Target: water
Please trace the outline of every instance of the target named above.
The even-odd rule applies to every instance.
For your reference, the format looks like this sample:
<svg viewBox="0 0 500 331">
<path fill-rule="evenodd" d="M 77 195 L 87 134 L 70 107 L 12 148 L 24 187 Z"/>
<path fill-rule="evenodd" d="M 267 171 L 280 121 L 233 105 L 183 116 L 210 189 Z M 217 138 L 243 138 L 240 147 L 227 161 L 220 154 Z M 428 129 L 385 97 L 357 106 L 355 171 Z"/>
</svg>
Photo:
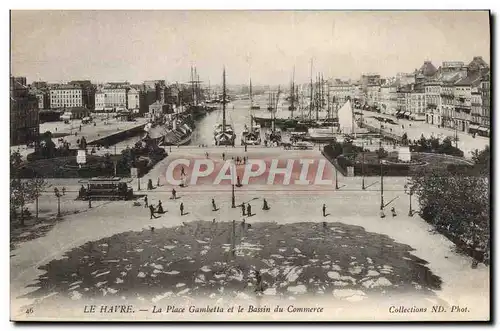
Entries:
<svg viewBox="0 0 500 331">
<path fill-rule="evenodd" d="M 236 100 L 226 105 L 226 119 L 227 123 L 232 125 L 236 135 L 235 145 L 240 145 L 241 141 L 241 134 L 244 129 L 245 123 L 248 127 L 250 124 L 250 111 L 249 113 L 250 104 L 250 100 Z M 190 145 L 194 145 L 197 146 L 202 144 L 210 146 L 214 146 L 214 137 L 213 133 L 216 125 L 222 123 L 222 106 L 219 106 L 219 108 L 211 113 L 207 114 L 203 119 L 198 122 Z"/>
</svg>

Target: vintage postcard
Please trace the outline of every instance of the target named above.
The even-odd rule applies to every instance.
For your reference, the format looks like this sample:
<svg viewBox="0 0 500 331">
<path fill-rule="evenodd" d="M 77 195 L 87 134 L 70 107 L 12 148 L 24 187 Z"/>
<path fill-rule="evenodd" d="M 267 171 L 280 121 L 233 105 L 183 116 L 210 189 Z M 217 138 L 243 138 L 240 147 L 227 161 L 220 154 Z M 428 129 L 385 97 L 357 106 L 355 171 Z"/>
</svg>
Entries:
<svg viewBox="0 0 500 331">
<path fill-rule="evenodd" d="M 116 10 L 56 11 L 12 10 L 11 17 L 10 138 L 10 317 L 14 321 L 490 321 L 490 168 L 491 104 L 490 11 L 134 11 Z"/>
</svg>

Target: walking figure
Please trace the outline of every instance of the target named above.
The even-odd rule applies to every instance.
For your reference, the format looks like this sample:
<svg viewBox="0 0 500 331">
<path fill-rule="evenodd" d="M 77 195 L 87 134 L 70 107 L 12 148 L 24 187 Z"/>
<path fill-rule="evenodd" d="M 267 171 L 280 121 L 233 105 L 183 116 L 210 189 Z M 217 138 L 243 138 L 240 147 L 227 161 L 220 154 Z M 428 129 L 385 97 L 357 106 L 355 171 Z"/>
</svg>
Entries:
<svg viewBox="0 0 500 331">
<path fill-rule="evenodd" d="M 248 202 L 247 207 L 247 214 L 248 216 L 252 216 L 251 210 L 251 206 Z"/>
<path fill-rule="evenodd" d="M 238 175 L 237 177 L 237 181 L 236 185 L 237 187 L 241 187 L 242 185 L 240 181 L 240 177 Z"/>
<path fill-rule="evenodd" d="M 236 157 L 236 164 L 239 164 L 240 162 L 240 158 L 238 157 Z"/>
<path fill-rule="evenodd" d="M 398 216 L 397 215 L 394 207 L 391 208 L 392 217 Z"/>
<path fill-rule="evenodd" d="M 256 287 L 255 292 L 260 293 L 262 293 L 264 290 L 263 285 L 262 278 L 259 271 L 256 270 L 255 272 L 256 282 Z"/>
<path fill-rule="evenodd" d="M 146 195 L 144 198 L 145 208 L 149 207 L 148 206 L 148 198 Z"/>
<path fill-rule="evenodd" d="M 247 152 L 247 146 L 246 142 L 244 146 L 245 152 Z"/>
<path fill-rule="evenodd" d="M 212 197 L 212 205 L 213 211 L 216 211 L 217 209 L 215 202 L 215 201 Z"/>
<path fill-rule="evenodd" d="M 209 153 L 207 152 L 205 153 L 207 160 L 209 157 Z"/>
<path fill-rule="evenodd" d="M 182 167 L 181 170 L 181 176 L 186 176 L 184 167 Z"/>
<path fill-rule="evenodd" d="M 159 213 L 163 214 L 164 212 L 162 205 L 162 204 L 161 200 L 159 200 L 157 209 L 157 213 Z"/>
<path fill-rule="evenodd" d="M 62 192 L 64 196 L 66 192 L 66 188 L 64 187 L 63 186 L 62 191 Z"/>
<path fill-rule="evenodd" d="M 151 205 L 149 206 L 150 214 L 150 219 L 157 218 L 159 217 L 155 215 L 155 213 L 153 205 Z"/>
<path fill-rule="evenodd" d="M 246 216 L 246 212 L 245 205 L 244 203 L 241 204 L 242 212 L 242 216 Z"/>
<path fill-rule="evenodd" d="M 326 217 L 326 204 L 323 204 L 322 210 L 323 216 L 324 217 Z"/>
<path fill-rule="evenodd" d="M 225 160 L 225 153 L 222 153 L 222 158 L 224 162 Z"/>
<path fill-rule="evenodd" d="M 157 181 L 157 187 L 161 186 L 160 185 L 160 179 L 158 176 Z"/>
<path fill-rule="evenodd" d="M 184 214 L 184 206 L 182 202 L 181 201 L 180 208 L 181 216 L 185 215 Z"/>
<path fill-rule="evenodd" d="M 153 188 L 152 180 L 150 179 L 148 179 L 147 189 L 150 190 L 154 189 Z"/>
<path fill-rule="evenodd" d="M 269 207 L 266 199 L 263 199 L 263 208 L 261 209 L 265 210 L 269 210 L 270 209 Z"/>
<path fill-rule="evenodd" d="M 174 199 L 175 201 L 176 197 L 176 191 L 173 187 L 172 191 L 172 195 L 171 199 Z"/>
<path fill-rule="evenodd" d="M 382 209 L 380 212 L 380 216 L 381 218 L 385 218 L 386 217 L 384 212 Z"/>
</svg>

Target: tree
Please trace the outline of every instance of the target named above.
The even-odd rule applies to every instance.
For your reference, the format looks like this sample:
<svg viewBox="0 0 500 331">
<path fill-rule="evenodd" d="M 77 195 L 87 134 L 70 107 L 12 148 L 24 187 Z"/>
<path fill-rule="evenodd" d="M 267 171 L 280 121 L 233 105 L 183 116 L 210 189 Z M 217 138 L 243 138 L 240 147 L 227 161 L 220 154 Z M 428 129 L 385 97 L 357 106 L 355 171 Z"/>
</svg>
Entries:
<svg viewBox="0 0 500 331">
<path fill-rule="evenodd" d="M 37 200 L 44 188 L 46 187 L 47 183 L 42 177 L 34 178 L 23 180 L 20 177 L 20 169 L 22 162 L 19 152 L 15 152 L 10 154 L 10 167 L 11 171 L 10 190 L 10 202 L 11 216 L 15 220 L 19 217 L 20 225 L 24 227 L 25 205 L 34 201 Z M 37 207 L 37 213 L 38 211 L 38 205 Z"/>
<path fill-rule="evenodd" d="M 460 247 L 466 247 L 470 254 L 478 247 L 487 245 L 489 240 L 490 222 L 489 178 L 485 176 L 451 176 L 445 169 L 424 169 L 412 177 L 411 186 L 418 197 L 421 217 L 434 226 L 436 230 L 444 234 Z"/>
<path fill-rule="evenodd" d="M 474 161 L 476 170 L 482 175 L 485 176 L 489 176 L 490 174 L 490 155 L 491 155 L 489 146 L 487 145 L 484 150 L 480 151 L 477 148 L 476 150 L 472 152 L 472 160 Z"/>
</svg>

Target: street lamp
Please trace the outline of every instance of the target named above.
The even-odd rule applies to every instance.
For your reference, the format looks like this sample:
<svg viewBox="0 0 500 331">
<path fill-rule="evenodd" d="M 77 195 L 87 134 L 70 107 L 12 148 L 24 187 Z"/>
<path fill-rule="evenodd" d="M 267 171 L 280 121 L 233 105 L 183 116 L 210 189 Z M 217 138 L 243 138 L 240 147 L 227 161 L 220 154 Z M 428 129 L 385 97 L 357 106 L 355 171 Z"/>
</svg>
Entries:
<svg viewBox="0 0 500 331">
<path fill-rule="evenodd" d="M 235 174 L 233 171 L 232 188 L 231 204 L 231 208 L 236 208 L 235 201 L 235 187 L 234 178 Z M 235 171 L 234 165 L 234 161 L 232 164 L 232 170 Z"/>
<path fill-rule="evenodd" d="M 56 186 L 54 189 L 54 193 L 58 200 L 58 208 L 57 217 L 61 217 L 60 208 L 60 200 L 61 194 Z"/>
<path fill-rule="evenodd" d="M 335 187 L 337 191 L 339 189 L 338 178 L 338 171 L 336 167 L 335 170 Z"/>
<path fill-rule="evenodd" d="M 364 190 L 366 189 L 365 184 L 364 172 L 365 154 L 364 143 L 364 139 L 362 139 L 362 162 L 361 166 L 362 178 L 362 189 Z"/>
<path fill-rule="evenodd" d="M 409 209 L 408 216 L 412 217 L 413 216 L 412 203 L 412 195 L 414 194 L 414 190 L 413 187 L 412 187 L 407 184 L 405 184 L 404 189 L 405 194 L 408 194 L 409 198 Z"/>
<path fill-rule="evenodd" d="M 380 210 L 383 211 L 384 207 L 383 184 L 383 163 L 381 158 L 380 160 L 380 167 L 381 185 L 381 195 Z"/>
</svg>

